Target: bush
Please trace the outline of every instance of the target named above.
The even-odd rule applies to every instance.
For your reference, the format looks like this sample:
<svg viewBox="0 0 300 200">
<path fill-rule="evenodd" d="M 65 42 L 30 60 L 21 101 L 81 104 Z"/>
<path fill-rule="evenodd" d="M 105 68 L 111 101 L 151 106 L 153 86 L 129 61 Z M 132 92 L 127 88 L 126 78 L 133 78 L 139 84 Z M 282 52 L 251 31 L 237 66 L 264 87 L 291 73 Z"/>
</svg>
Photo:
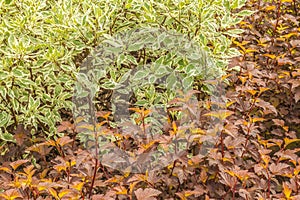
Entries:
<svg viewBox="0 0 300 200">
<path fill-rule="evenodd" d="M 0 89 L 1 93 L 0 116 L 1 138 L 6 141 L 14 141 L 12 131 L 18 124 L 24 124 L 34 136 L 41 129 L 48 137 L 56 133 L 55 125 L 60 119 L 60 109 L 69 109 L 73 106 L 71 99 L 76 75 L 85 57 L 104 40 L 117 34 L 138 27 L 162 28 L 166 30 L 172 30 L 185 35 L 196 42 L 213 58 L 214 70 L 218 74 L 224 73 L 228 59 L 239 54 L 236 49 L 230 47 L 231 42 L 230 37 L 239 35 L 243 30 L 231 28 L 252 12 L 244 11 L 234 13 L 233 11 L 242 7 L 246 1 L 242 0 L 226 1 L 184 1 L 176 2 L 170 1 L 166 2 L 162 1 L 149 2 L 137 1 L 87 1 L 83 0 L 76 1 L 2 1 L 1 5 L 2 21 L 0 28 L 2 32 L 1 41 Z M 121 68 L 113 65 L 106 73 L 111 75 Z M 168 66 L 172 58 L 169 54 L 163 57 Z M 98 86 L 109 88 L 109 84 L 112 80 L 105 79 L 104 85 Z M 159 54 L 154 51 L 156 63 L 162 60 Z M 128 59 L 134 62 L 131 57 L 126 56 L 121 62 L 126 63 Z M 189 77 L 185 79 L 189 85 L 194 79 Z M 183 78 L 190 76 L 186 69 L 182 69 L 186 74 Z M 122 65 L 121 74 L 126 71 Z M 181 68 L 185 68 L 185 62 Z"/>
</svg>

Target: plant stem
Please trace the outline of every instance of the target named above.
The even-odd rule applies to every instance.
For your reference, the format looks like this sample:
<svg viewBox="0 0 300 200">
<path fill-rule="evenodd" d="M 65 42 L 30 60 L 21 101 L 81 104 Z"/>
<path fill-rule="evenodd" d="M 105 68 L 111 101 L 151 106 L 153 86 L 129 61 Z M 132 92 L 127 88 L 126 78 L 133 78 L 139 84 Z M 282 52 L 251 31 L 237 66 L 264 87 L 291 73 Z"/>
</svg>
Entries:
<svg viewBox="0 0 300 200">
<path fill-rule="evenodd" d="M 274 29 L 274 34 L 276 32 L 278 25 L 281 12 L 280 13 L 281 9 L 281 2 L 282 4 L 281 0 L 277 0 L 279 1 L 277 11 L 277 16 L 276 23 Z"/>
<path fill-rule="evenodd" d="M 267 197 L 269 200 L 270 196 L 270 185 L 271 187 L 270 182 L 270 176 L 267 168 L 266 167 L 266 171 L 268 179 L 268 188 Z"/>
<path fill-rule="evenodd" d="M 89 194 L 89 198 L 91 198 L 92 194 L 92 192 L 95 180 L 97 172 L 98 166 L 98 159 L 96 158 L 95 160 L 96 164 L 95 162 L 95 167 L 93 176 L 90 188 Z"/>
<path fill-rule="evenodd" d="M 224 148 L 223 135 L 223 131 L 221 131 L 220 139 L 221 141 L 220 140 L 221 144 L 221 149 L 222 159 L 222 163 L 225 155 Z"/>
</svg>

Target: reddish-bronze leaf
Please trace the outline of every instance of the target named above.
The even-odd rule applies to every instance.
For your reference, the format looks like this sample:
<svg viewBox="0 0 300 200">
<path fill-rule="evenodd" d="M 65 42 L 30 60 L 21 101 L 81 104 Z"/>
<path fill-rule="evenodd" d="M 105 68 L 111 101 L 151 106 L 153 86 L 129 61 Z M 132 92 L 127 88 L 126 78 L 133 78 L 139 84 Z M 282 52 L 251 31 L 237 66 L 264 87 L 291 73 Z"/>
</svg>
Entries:
<svg viewBox="0 0 300 200">
<path fill-rule="evenodd" d="M 10 166 L 15 170 L 21 165 L 26 163 L 30 160 L 17 160 L 17 161 L 10 163 Z"/>
<path fill-rule="evenodd" d="M 144 189 L 140 188 L 134 192 L 137 198 L 137 200 L 154 200 L 158 199 L 154 197 L 156 197 L 160 194 L 162 193 L 158 190 L 151 188 L 147 188 L 143 190 Z"/>
<path fill-rule="evenodd" d="M 23 198 L 22 194 L 20 193 L 18 189 L 10 189 L 0 194 L 0 197 L 4 197 L 2 198 L 9 200 L 13 200 L 19 198 Z"/>
</svg>

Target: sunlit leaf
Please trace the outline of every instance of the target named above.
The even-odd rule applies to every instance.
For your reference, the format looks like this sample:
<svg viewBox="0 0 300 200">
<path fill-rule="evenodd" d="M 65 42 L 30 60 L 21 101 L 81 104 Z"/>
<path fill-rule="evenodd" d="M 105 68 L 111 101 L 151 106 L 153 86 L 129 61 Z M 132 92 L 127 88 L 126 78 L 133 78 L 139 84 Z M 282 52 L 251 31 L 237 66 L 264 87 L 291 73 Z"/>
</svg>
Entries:
<svg viewBox="0 0 300 200">
<path fill-rule="evenodd" d="M 84 187 L 84 182 L 77 182 L 79 183 L 74 183 L 72 186 L 72 188 L 76 189 L 78 191 L 82 191 L 83 185 Z"/>
<path fill-rule="evenodd" d="M 58 196 L 60 199 L 64 197 L 66 195 L 72 192 L 71 191 L 71 190 L 68 189 L 64 189 L 59 192 Z"/>
<path fill-rule="evenodd" d="M 252 118 L 254 124 L 256 122 L 261 122 L 265 120 L 264 118 Z"/>
<path fill-rule="evenodd" d="M 289 187 L 284 181 L 283 184 L 283 193 L 287 199 L 290 199 L 292 191 Z"/>
<path fill-rule="evenodd" d="M 271 6 L 267 6 L 264 8 L 267 12 L 268 11 L 276 10 L 276 6 L 274 5 L 269 5 Z"/>
<path fill-rule="evenodd" d="M 268 58 L 275 59 L 276 57 L 276 55 L 268 54 L 263 54 L 263 56 L 270 57 Z"/>
<path fill-rule="evenodd" d="M 19 198 L 23 198 L 22 194 L 16 189 L 10 189 L 0 194 L 0 198 L 1 197 L 7 200 L 13 200 Z"/>
<path fill-rule="evenodd" d="M 284 140 L 284 147 L 286 147 L 290 144 L 296 142 L 300 142 L 300 139 L 292 139 L 285 137 Z"/>
<path fill-rule="evenodd" d="M 234 112 L 227 110 L 220 110 L 216 111 L 212 111 L 208 113 L 204 114 L 204 116 L 209 116 L 217 118 L 221 120 L 223 120 L 232 115 Z"/>
</svg>

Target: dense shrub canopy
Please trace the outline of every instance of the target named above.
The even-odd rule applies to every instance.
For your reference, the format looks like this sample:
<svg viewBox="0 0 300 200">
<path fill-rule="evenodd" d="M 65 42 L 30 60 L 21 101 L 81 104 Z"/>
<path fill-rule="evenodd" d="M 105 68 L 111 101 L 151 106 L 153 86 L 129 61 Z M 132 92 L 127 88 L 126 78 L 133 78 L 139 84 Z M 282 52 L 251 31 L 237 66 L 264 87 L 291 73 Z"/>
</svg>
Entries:
<svg viewBox="0 0 300 200">
<path fill-rule="evenodd" d="M 137 0 L 87 1 L 83 0 L 35 1 L 0 0 L 0 56 L 0 199 L 153 199 L 204 199 L 299 199 L 300 171 L 299 146 L 300 139 L 300 69 L 300 38 L 299 17 L 300 3 L 296 0 L 261 1 L 249 0 L 223 0 L 147 1 Z M 116 125 L 118 109 L 113 103 L 124 94 L 129 103 L 126 123 Z M 153 116 L 153 105 L 167 106 L 165 115 Z M 92 120 L 86 120 L 76 112 L 87 111 Z M 175 94 L 177 80 L 186 91 Z M 185 47 L 180 45 L 179 39 L 195 48 L 185 51 Z M 158 79 L 165 79 L 165 87 L 160 87 Z M 166 119 L 162 125 L 157 127 L 157 120 Z M 131 93 L 124 89 L 130 84 Z M 151 166 L 159 163 L 159 169 Z"/>
<path fill-rule="evenodd" d="M 0 120 L 2 139 L 13 141 L 12 135 L 8 134 L 12 128 L 21 123 L 31 127 L 33 135 L 41 127 L 51 135 L 55 134 L 55 123 L 60 120 L 59 110 L 63 108 L 71 108 L 70 100 L 76 75 L 83 60 L 89 53 L 105 39 L 114 39 L 114 35 L 136 28 L 144 27 L 151 28 L 159 28 L 183 34 L 195 41 L 213 58 L 216 65 L 215 69 L 219 74 L 225 69 L 228 58 L 238 55 L 237 49 L 230 48 L 231 42 L 229 38 L 243 32 L 239 29 L 231 28 L 252 12 L 246 11 L 235 13 L 231 12 L 243 6 L 244 2 L 240 0 L 230 1 L 211 1 L 182 1 L 178 2 L 168 1 L 121 1 L 117 0 L 111 1 L 71 1 L 67 0 L 55 1 L 1 1 L 1 13 L 2 19 L 0 28 L 2 33 L 1 40 L 1 89 Z M 121 63 L 132 62 L 132 57 L 125 57 Z M 108 73 L 115 73 L 117 66 L 113 66 Z M 112 87 L 106 79 L 106 86 Z M 171 62 L 169 57 L 165 62 Z M 156 53 L 156 60 L 160 57 Z M 190 83 L 193 79 L 187 79 Z"/>
</svg>

